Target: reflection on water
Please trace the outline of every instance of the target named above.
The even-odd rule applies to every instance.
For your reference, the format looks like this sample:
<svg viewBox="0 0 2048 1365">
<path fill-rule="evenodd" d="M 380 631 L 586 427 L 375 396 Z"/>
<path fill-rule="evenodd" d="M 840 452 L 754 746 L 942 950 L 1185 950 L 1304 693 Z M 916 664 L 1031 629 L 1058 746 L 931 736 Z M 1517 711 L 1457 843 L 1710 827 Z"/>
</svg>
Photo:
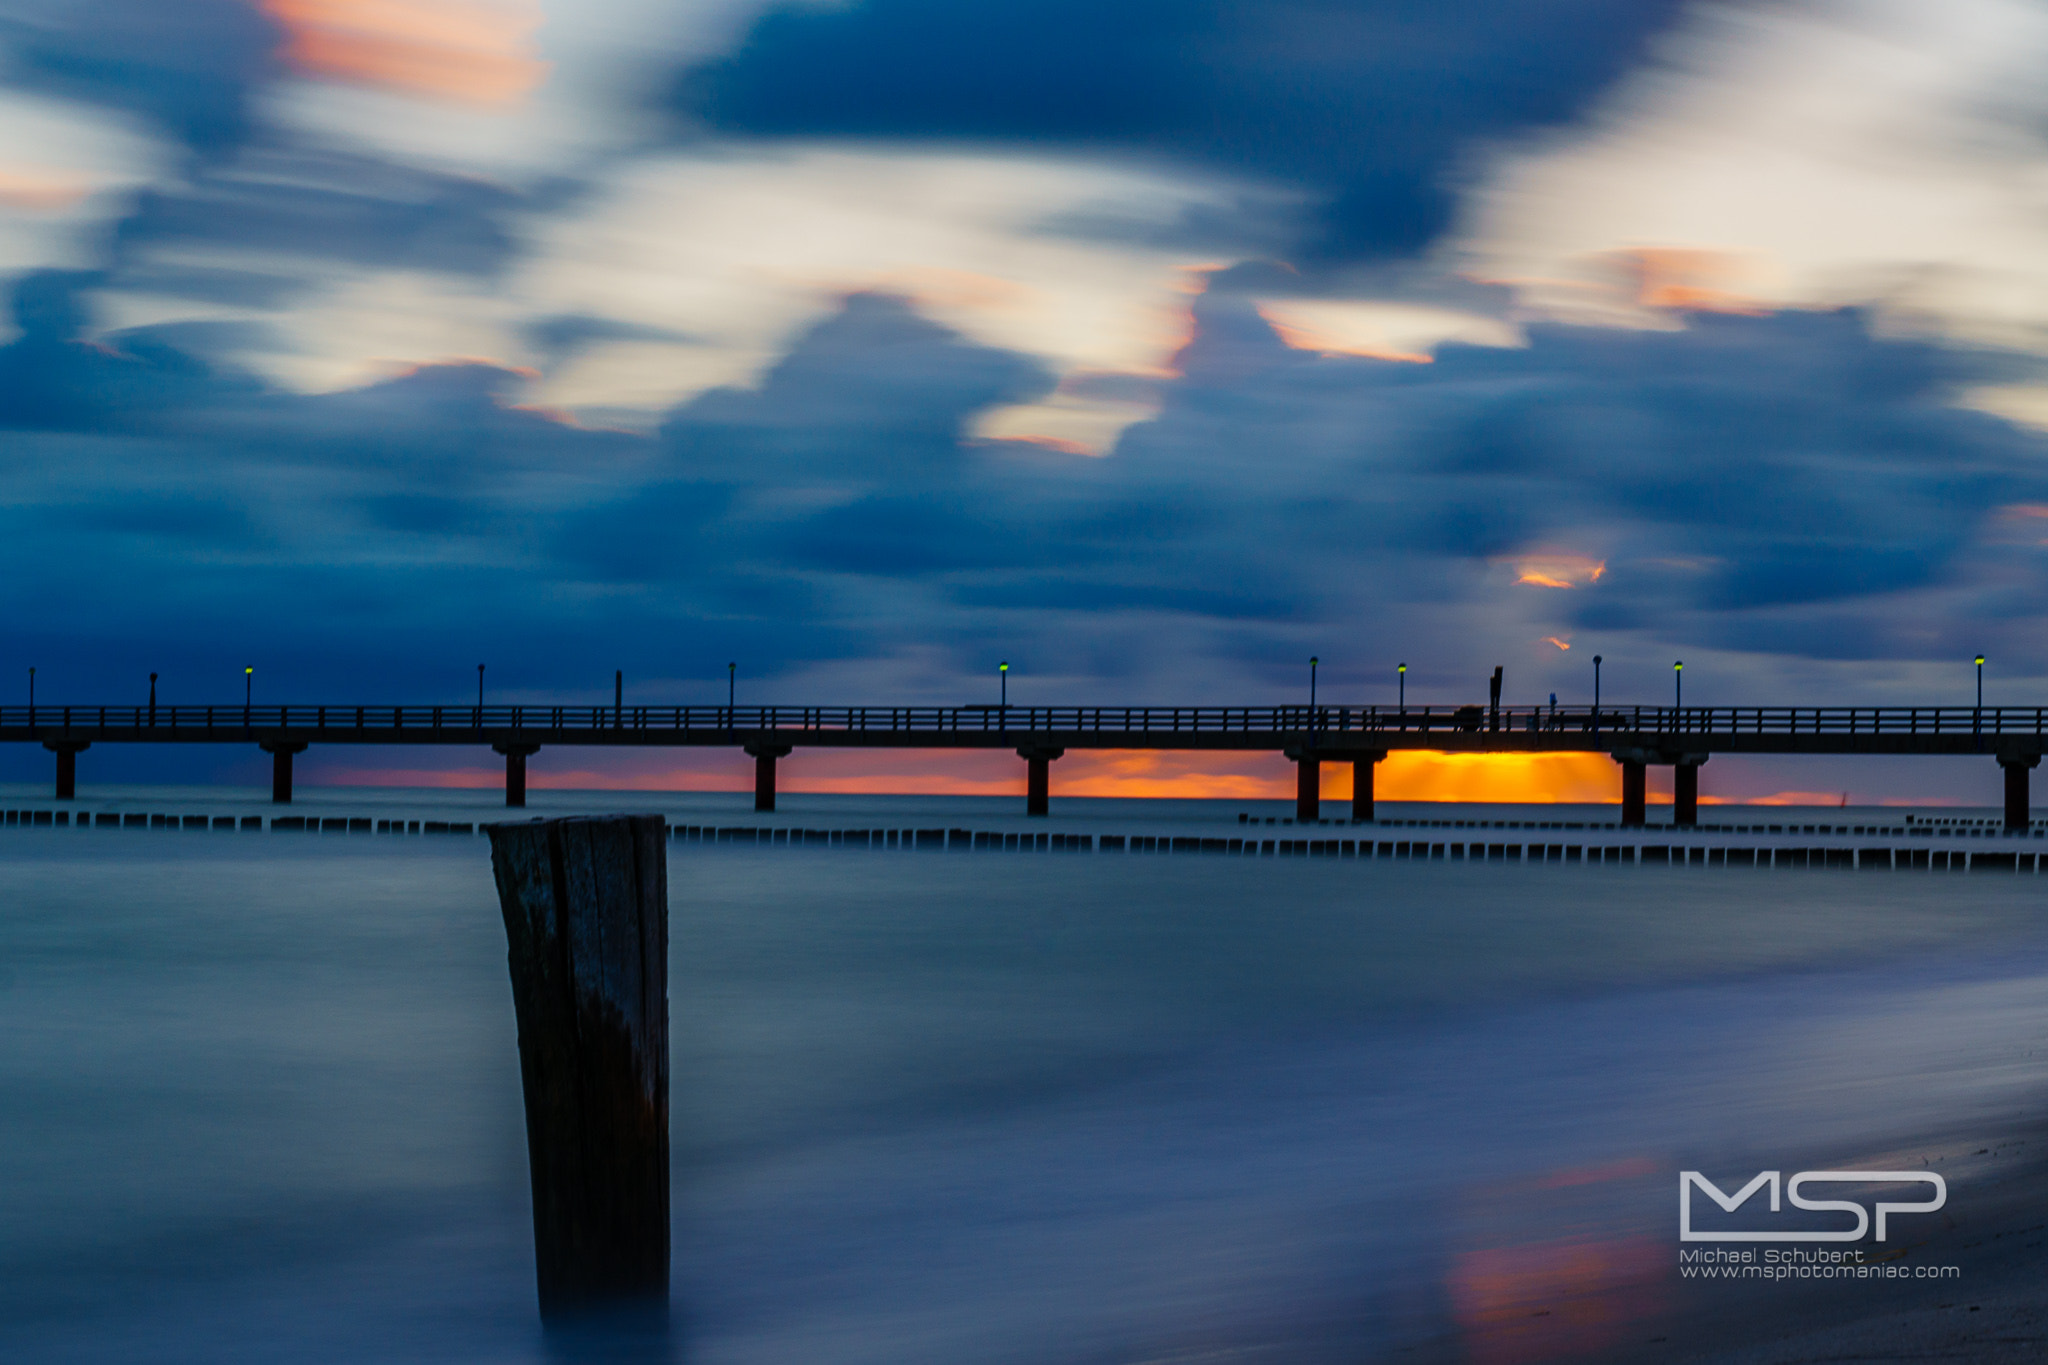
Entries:
<svg viewBox="0 0 2048 1365">
<path fill-rule="evenodd" d="M 1006 858 L 678 849 L 671 870 L 676 1269 L 667 1335 L 542 1337 L 535 1322 L 518 1077 L 502 942 L 482 842 L 367 844 L 7 832 L 0 889 L 0 1355 L 34 1360 L 920 1361 L 1353 1360 L 1404 1347 L 1403 1359 L 1569 1360 L 1643 1341 L 1677 1308 L 1673 1190 L 1681 1167 L 1736 1173 L 1846 1159 L 1933 1133 L 2007 1125 L 2037 1097 L 2048 961 L 2035 880 L 1185 859 Z"/>
</svg>

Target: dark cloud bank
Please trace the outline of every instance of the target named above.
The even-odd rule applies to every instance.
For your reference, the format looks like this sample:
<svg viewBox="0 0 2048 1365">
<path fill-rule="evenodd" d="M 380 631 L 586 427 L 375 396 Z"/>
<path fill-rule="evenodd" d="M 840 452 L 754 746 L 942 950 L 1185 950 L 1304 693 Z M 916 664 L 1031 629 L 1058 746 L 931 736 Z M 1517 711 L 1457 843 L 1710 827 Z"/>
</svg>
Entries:
<svg viewBox="0 0 2048 1365">
<path fill-rule="evenodd" d="M 1525 350 L 1448 346 L 1428 366 L 1289 350 L 1241 296 L 1211 292 L 1159 412 L 1100 461 L 964 434 L 983 409 L 1045 395 L 1054 379 L 1033 359 L 968 342 L 889 297 L 861 295 L 799 338 L 753 390 L 713 390 L 673 410 L 654 438 L 583 429 L 516 405 L 525 380 L 489 365 L 437 366 L 339 395 L 295 396 L 199 358 L 157 330 L 83 340 L 82 277 L 33 276 L 15 291 L 19 338 L 0 351 L 6 640 L 17 667 L 39 665 L 46 696 L 123 701 L 157 668 L 185 699 L 225 697 L 252 662 L 268 695 L 302 698 L 458 696 L 478 659 L 507 690 L 597 696 L 616 666 L 678 694 L 707 690 L 731 657 L 761 679 L 839 660 L 908 694 L 950 697 L 1001 655 L 1067 698 L 1220 699 L 1287 693 L 1307 652 L 1329 659 L 1333 688 L 1362 691 L 1397 655 L 1415 661 L 1417 689 L 1468 692 L 1503 657 L 1528 692 L 1576 684 L 1580 663 L 1534 642 L 1560 632 L 1605 649 L 1618 667 L 1675 650 L 1757 650 L 1810 661 L 1939 659 L 1986 647 L 2038 667 L 2039 521 L 2001 509 L 2048 502 L 2042 437 L 1951 404 L 1959 387 L 2012 374 L 2012 359 L 1873 335 L 1856 312 L 1686 317 L 1677 331 L 1536 327 Z M 1567 592 L 1512 585 L 1513 561 L 1543 551 L 1606 561 L 1599 583 Z"/>
</svg>

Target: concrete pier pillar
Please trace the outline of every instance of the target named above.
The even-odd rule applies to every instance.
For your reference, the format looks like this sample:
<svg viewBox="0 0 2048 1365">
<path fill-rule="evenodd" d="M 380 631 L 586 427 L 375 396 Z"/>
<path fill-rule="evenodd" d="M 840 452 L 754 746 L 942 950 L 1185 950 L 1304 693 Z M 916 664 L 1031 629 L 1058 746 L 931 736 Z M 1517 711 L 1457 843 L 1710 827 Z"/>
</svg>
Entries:
<svg viewBox="0 0 2048 1365">
<path fill-rule="evenodd" d="M 44 740 L 44 747 L 56 755 L 55 800 L 75 800 L 77 754 L 90 746 L 89 741 L 63 740 Z"/>
<path fill-rule="evenodd" d="M 1375 766 L 1387 756 L 1383 750 L 1375 753 L 1357 756 L 1353 761 L 1354 780 L 1351 817 L 1354 823 L 1375 821 Z"/>
<path fill-rule="evenodd" d="M 2029 772 L 2041 762 L 2039 755 L 2002 757 L 1998 760 L 2004 776 L 2004 827 L 2008 830 L 2026 830 L 2030 825 Z"/>
<path fill-rule="evenodd" d="M 1304 753 L 1294 758 L 1297 764 L 1297 823 L 1313 823 L 1319 819 L 1320 783 L 1320 761 L 1318 757 Z"/>
<path fill-rule="evenodd" d="M 1639 759 L 1623 758 L 1617 760 L 1622 768 L 1622 807 L 1621 824 L 1625 827 L 1641 827 L 1647 824 L 1646 797 L 1646 764 Z"/>
<path fill-rule="evenodd" d="M 1049 763 L 1063 756 L 1064 749 L 1045 747 L 1020 747 L 1016 753 L 1027 762 L 1027 817 L 1049 817 Z"/>
<path fill-rule="evenodd" d="M 776 808 L 776 760 L 792 753 L 792 745 L 749 744 L 743 750 L 756 761 L 755 810 L 759 813 L 773 813 Z"/>
<path fill-rule="evenodd" d="M 272 800 L 274 804 L 290 804 L 293 798 L 293 756 L 309 747 L 304 742 L 268 741 L 258 745 L 262 750 L 271 754 L 273 761 L 273 787 Z"/>
<path fill-rule="evenodd" d="M 1702 757 L 1683 759 L 1674 766 L 1674 824 L 1678 826 L 1696 826 L 1698 822 L 1698 789 L 1699 767 L 1706 759 Z"/>
<path fill-rule="evenodd" d="M 505 790 L 505 803 L 507 807 L 522 808 L 526 806 L 527 783 L 527 759 L 539 749 L 539 744 L 493 744 L 493 751 L 504 756 L 506 765 Z"/>
</svg>

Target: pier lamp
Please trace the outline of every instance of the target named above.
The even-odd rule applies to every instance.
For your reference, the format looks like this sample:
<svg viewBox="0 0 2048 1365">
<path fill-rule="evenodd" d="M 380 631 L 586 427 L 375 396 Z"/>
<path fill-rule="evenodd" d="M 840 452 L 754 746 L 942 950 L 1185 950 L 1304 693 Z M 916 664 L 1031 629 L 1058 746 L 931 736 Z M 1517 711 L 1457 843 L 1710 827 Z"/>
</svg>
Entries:
<svg viewBox="0 0 2048 1365">
<path fill-rule="evenodd" d="M 1683 665 L 1682 661 L 1674 661 L 1675 707 L 1682 709 L 1682 671 Z"/>
<path fill-rule="evenodd" d="M 253 700 L 253 666 L 247 666 L 245 670 L 245 714 L 248 710 Z"/>
<path fill-rule="evenodd" d="M 1976 684 L 1977 688 L 1976 703 L 1977 709 L 1981 710 L 1983 697 L 1983 669 L 1986 657 L 1979 653 L 1974 660 L 1976 671 Z"/>
<path fill-rule="evenodd" d="M 485 665 L 481 663 L 477 665 L 478 681 L 478 709 L 480 715 L 484 704 L 484 681 Z"/>
<path fill-rule="evenodd" d="M 1312 710 L 1316 703 L 1317 677 L 1317 671 L 1319 664 L 1319 658 L 1313 655 L 1310 660 L 1311 670 L 1311 689 L 1310 704 Z"/>
<path fill-rule="evenodd" d="M 1399 709 L 1405 715 L 1405 676 L 1409 666 L 1403 662 L 1397 665 L 1397 672 L 1399 692 Z"/>
<path fill-rule="evenodd" d="M 1592 661 L 1594 670 L 1593 703 L 1596 727 L 1597 727 L 1601 687 L 1601 666 L 1603 662 L 1602 656 L 1594 655 Z"/>
<path fill-rule="evenodd" d="M 736 683 L 736 662 L 728 662 L 729 680 L 728 719 L 730 724 L 734 707 Z"/>
<path fill-rule="evenodd" d="M 154 724 L 157 701 L 157 683 L 159 675 L 152 671 L 149 675 L 149 724 Z"/>
<path fill-rule="evenodd" d="M 32 665 L 28 670 L 28 684 L 29 706 L 32 714 L 35 704 L 35 690 L 36 668 Z"/>
<path fill-rule="evenodd" d="M 999 663 L 1000 693 L 1002 708 L 1007 709 L 1007 676 L 1010 666 L 1006 660 Z"/>
</svg>

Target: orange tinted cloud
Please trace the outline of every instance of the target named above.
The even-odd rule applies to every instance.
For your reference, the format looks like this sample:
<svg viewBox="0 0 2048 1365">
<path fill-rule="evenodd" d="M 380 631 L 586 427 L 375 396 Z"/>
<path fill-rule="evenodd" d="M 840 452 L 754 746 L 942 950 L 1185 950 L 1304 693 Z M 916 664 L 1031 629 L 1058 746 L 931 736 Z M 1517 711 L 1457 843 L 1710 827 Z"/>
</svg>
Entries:
<svg viewBox="0 0 2048 1365">
<path fill-rule="evenodd" d="M 543 18 L 535 0 L 259 0 L 261 8 L 285 29 L 284 57 L 295 69 L 310 76 L 480 104 L 503 104 L 527 94 L 544 80 L 548 66 L 536 58 L 532 36 Z"/>
<path fill-rule="evenodd" d="M 1615 258 L 1624 272 L 1633 277 L 1637 302 L 1644 307 L 1734 313 L 1761 317 L 1771 310 L 1727 287 L 1745 274 L 1741 261 L 1720 252 L 1674 248 L 1642 248 L 1620 253 Z"/>
<path fill-rule="evenodd" d="M 1282 322 L 1275 314 L 1275 310 L 1269 305 L 1260 308 L 1261 315 L 1290 349 L 1309 351 L 1329 355 L 1348 355 L 1403 363 L 1432 364 L 1434 357 L 1425 353 L 1405 351 L 1355 339 L 1343 338 L 1298 322 Z"/>
<path fill-rule="evenodd" d="M 1043 435 L 1021 434 L 1007 437 L 997 438 L 1039 447 L 1062 454 L 1093 457 L 1100 453 L 1080 443 L 1069 439 Z"/>
<path fill-rule="evenodd" d="M 2010 504 L 1998 509 L 1990 527 L 1993 539 L 2003 543 L 2048 544 L 2048 539 L 2042 538 L 2044 528 L 2038 523 L 2048 519 L 2048 505 L 2033 503 Z"/>
<path fill-rule="evenodd" d="M 1552 644 L 1562 651 L 1569 651 L 1572 646 L 1564 640 L 1554 636 L 1544 637 L 1543 642 Z"/>
<path fill-rule="evenodd" d="M 1514 559 L 1511 563 L 1517 574 L 1515 582 L 1520 585 L 1565 589 L 1588 585 L 1599 581 L 1606 571 L 1605 561 L 1570 552 L 1536 552 Z"/>
<path fill-rule="evenodd" d="M 75 204 L 88 193 L 87 186 L 80 181 L 55 172 L 24 168 L 11 170 L 0 167 L 0 208 L 45 212 L 61 210 Z"/>
<path fill-rule="evenodd" d="M 1846 792 L 1818 792 L 1787 790 L 1768 795 L 1747 798 L 1741 804 L 1764 806 L 1799 806 L 1834 807 L 1846 805 Z"/>
</svg>

